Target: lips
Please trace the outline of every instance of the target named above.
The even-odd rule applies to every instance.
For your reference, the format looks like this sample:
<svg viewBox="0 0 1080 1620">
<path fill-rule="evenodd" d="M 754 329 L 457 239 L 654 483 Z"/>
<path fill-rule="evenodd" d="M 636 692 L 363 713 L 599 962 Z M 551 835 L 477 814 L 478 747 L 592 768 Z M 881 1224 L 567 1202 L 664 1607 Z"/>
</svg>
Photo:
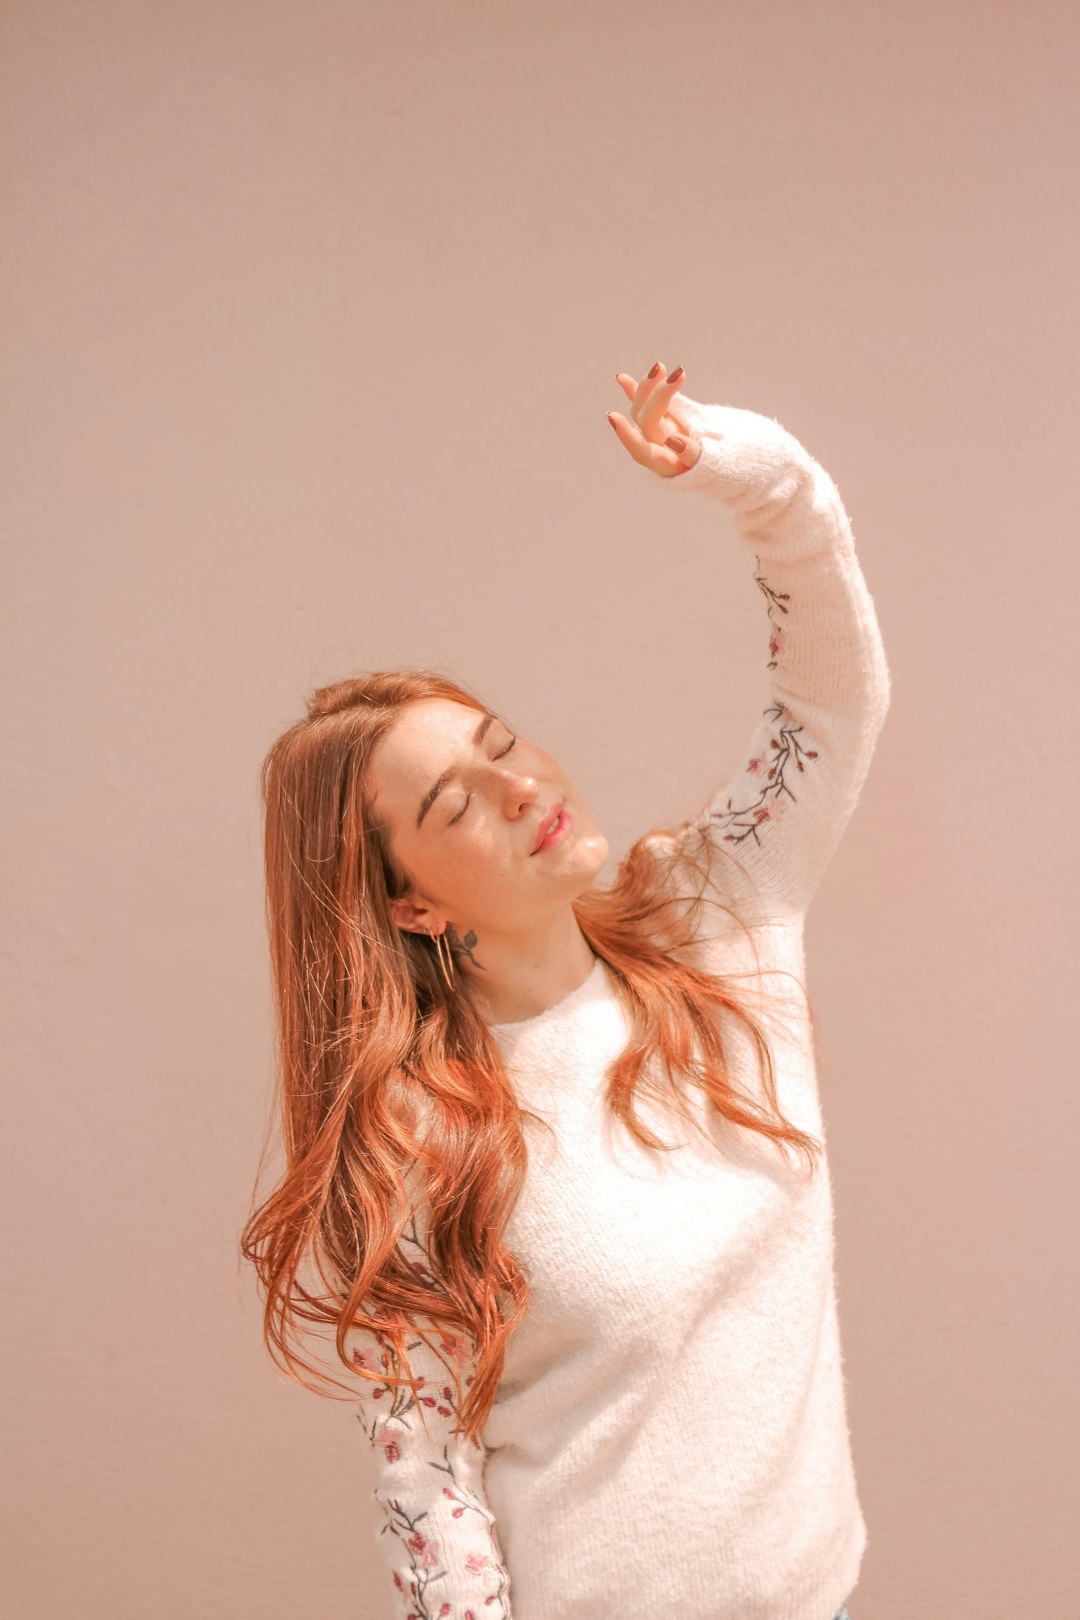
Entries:
<svg viewBox="0 0 1080 1620">
<path fill-rule="evenodd" d="M 544 839 L 553 828 L 565 808 L 563 802 L 555 802 L 542 819 L 539 825 L 536 842 L 531 853 L 535 854 L 539 849 Z"/>
</svg>

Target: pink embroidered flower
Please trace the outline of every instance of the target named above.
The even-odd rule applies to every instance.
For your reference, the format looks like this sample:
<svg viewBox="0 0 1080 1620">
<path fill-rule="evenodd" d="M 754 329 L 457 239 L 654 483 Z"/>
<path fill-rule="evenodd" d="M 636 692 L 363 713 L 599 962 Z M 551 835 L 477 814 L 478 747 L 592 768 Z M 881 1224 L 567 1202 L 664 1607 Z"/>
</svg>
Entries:
<svg viewBox="0 0 1080 1620">
<path fill-rule="evenodd" d="M 760 824 L 765 821 L 778 821 L 783 812 L 783 805 L 778 794 L 755 809 L 753 813 L 756 822 Z"/>
<path fill-rule="evenodd" d="M 406 1540 L 410 1551 L 419 1561 L 422 1567 L 432 1567 L 438 1564 L 439 1560 L 438 1548 L 436 1543 L 423 1536 L 422 1532 L 416 1531 Z"/>
<path fill-rule="evenodd" d="M 442 1348 L 450 1352 L 459 1367 L 471 1359 L 472 1351 L 467 1339 L 461 1335 L 440 1331 L 440 1339 Z M 449 1390 L 445 1390 L 444 1394 L 449 1395 Z"/>
<path fill-rule="evenodd" d="M 470 1553 L 465 1560 L 466 1569 L 472 1574 L 477 1574 L 490 1566 L 490 1560 L 487 1555 L 476 1553 Z"/>
<path fill-rule="evenodd" d="M 752 774 L 757 773 L 765 765 L 765 760 L 763 756 L 753 756 L 748 763 L 748 771 Z"/>
<path fill-rule="evenodd" d="M 782 629 L 778 627 L 774 627 L 771 634 L 769 644 L 769 649 L 771 656 L 775 658 L 784 648 L 784 633 Z"/>
<path fill-rule="evenodd" d="M 383 1423 L 380 1431 L 376 1431 L 373 1440 L 373 1445 L 383 1447 L 384 1457 L 387 1462 L 395 1462 L 401 1459 L 402 1452 L 398 1435 L 392 1432 L 387 1432 L 387 1424 Z"/>
</svg>

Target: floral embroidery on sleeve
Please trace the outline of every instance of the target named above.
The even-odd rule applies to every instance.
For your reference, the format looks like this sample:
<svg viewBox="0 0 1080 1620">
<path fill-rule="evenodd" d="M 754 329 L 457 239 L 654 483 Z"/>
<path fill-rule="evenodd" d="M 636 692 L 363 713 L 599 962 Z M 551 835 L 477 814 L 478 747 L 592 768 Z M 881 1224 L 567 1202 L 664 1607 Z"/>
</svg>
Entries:
<svg viewBox="0 0 1080 1620">
<path fill-rule="evenodd" d="M 401 1599 L 406 1620 L 478 1620 L 481 1614 L 493 1620 L 510 1620 L 509 1579 L 498 1544 L 495 1517 L 480 1493 L 465 1481 L 462 1464 L 483 1454 L 481 1444 L 458 1430 L 455 1392 L 441 1366 L 435 1376 L 421 1376 L 421 1367 L 431 1371 L 438 1361 L 426 1340 L 419 1336 L 407 1344 L 412 1371 L 420 1388 L 367 1382 L 365 1403 L 387 1403 L 364 1429 L 381 1459 L 380 1478 L 373 1494 L 386 1516 L 378 1536 L 389 1534 L 399 1539 L 407 1559 L 407 1570 L 392 1568 L 393 1580 Z M 480 1543 L 471 1545 L 460 1561 L 467 1575 L 476 1579 L 476 1598 L 447 1600 L 447 1581 L 454 1578 L 444 1556 L 445 1537 L 435 1516 L 445 1520 L 445 1530 L 479 1521 Z M 468 1365 L 473 1354 L 465 1337 L 436 1329 L 441 1353 L 450 1357 L 459 1370 Z M 376 1362 L 373 1350 L 355 1348 L 352 1359 L 367 1370 L 400 1372 L 389 1344 Z M 448 1439 L 434 1439 L 419 1407 L 438 1420 Z M 444 1478 L 417 1489 L 418 1468 L 421 1481 L 427 1468 Z M 415 1224 L 402 1241 L 420 1245 Z M 464 1377 L 465 1389 L 473 1382 L 472 1376 Z M 411 1262 L 416 1270 L 425 1270 L 420 1262 Z"/>
<path fill-rule="evenodd" d="M 786 614 L 790 611 L 786 605 L 790 600 L 790 592 L 776 592 L 769 585 L 761 571 L 759 555 L 755 560 L 756 567 L 754 579 L 768 602 L 767 613 L 772 629 L 769 645 L 771 659 L 766 666 L 770 670 L 777 667 L 778 660 L 776 655 L 784 649 L 784 631 L 772 619 L 773 607 L 777 608 L 782 613 Z"/>
<path fill-rule="evenodd" d="M 427 1515 L 426 1509 L 412 1518 L 397 1499 L 389 1498 L 383 1505 L 388 1519 L 380 1533 L 390 1532 L 402 1541 L 409 1557 L 410 1573 L 407 1582 L 396 1569 L 393 1573 L 394 1584 L 409 1604 L 407 1620 L 476 1620 L 477 1608 L 443 1601 L 428 1589 L 445 1580 L 449 1572 L 443 1564 L 439 1542 L 419 1527 Z M 509 1580 L 498 1553 L 487 1554 L 474 1551 L 466 1555 L 463 1565 L 470 1575 L 478 1577 L 488 1572 L 494 1589 L 476 1601 L 482 1613 L 489 1614 L 499 1620 L 509 1620 L 510 1612 L 507 1599 Z M 494 1515 L 477 1498 L 473 1491 L 457 1483 L 452 1464 L 447 1457 L 443 1466 L 455 1485 L 443 1487 L 442 1494 L 453 1505 L 449 1511 L 457 1519 L 467 1512 L 474 1512 L 484 1520 L 494 1542 Z"/>
<path fill-rule="evenodd" d="M 728 797 L 724 810 L 710 810 L 707 820 L 719 826 L 738 829 L 723 833 L 724 842 L 740 843 L 750 835 L 760 847 L 759 829 L 765 822 L 778 821 L 786 808 L 786 799 L 797 802 L 785 775 L 792 763 L 800 773 L 804 770 L 804 760 L 815 760 L 819 753 L 799 742 L 802 730 L 785 704 L 776 700 L 762 712 L 771 725 L 759 729 L 769 735 L 768 746 L 753 754 L 746 765 L 746 775 L 763 783 L 757 797 L 733 809 L 733 796 Z M 783 628 L 772 619 L 774 609 L 786 615 L 791 593 L 774 591 L 760 570 L 760 558 L 756 558 L 755 581 L 768 601 L 767 611 L 771 626 L 768 670 L 776 669 L 785 644 Z"/>
</svg>

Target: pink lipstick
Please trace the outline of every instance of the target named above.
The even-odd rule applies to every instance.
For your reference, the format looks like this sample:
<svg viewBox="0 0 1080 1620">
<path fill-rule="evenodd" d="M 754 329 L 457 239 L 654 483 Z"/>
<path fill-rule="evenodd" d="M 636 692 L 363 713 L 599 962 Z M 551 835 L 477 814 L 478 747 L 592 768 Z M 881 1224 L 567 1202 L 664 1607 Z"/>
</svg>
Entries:
<svg viewBox="0 0 1080 1620">
<path fill-rule="evenodd" d="M 548 830 L 533 853 L 539 853 L 559 843 L 567 836 L 572 825 L 572 817 L 569 811 L 559 806 L 557 815 L 554 820 L 549 816 L 547 824 Z"/>
</svg>

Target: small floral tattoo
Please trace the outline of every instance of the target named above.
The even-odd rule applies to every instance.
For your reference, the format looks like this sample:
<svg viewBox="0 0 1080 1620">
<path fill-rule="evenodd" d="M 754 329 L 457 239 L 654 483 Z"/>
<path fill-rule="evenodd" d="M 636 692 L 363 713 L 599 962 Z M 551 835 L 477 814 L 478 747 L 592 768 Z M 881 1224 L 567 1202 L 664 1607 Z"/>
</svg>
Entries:
<svg viewBox="0 0 1080 1620">
<path fill-rule="evenodd" d="M 472 965 L 484 971 L 483 966 L 475 958 L 473 951 L 477 943 L 477 934 L 471 930 L 466 933 L 463 941 L 448 924 L 446 931 L 450 950 L 453 958 L 467 957 Z"/>
</svg>

